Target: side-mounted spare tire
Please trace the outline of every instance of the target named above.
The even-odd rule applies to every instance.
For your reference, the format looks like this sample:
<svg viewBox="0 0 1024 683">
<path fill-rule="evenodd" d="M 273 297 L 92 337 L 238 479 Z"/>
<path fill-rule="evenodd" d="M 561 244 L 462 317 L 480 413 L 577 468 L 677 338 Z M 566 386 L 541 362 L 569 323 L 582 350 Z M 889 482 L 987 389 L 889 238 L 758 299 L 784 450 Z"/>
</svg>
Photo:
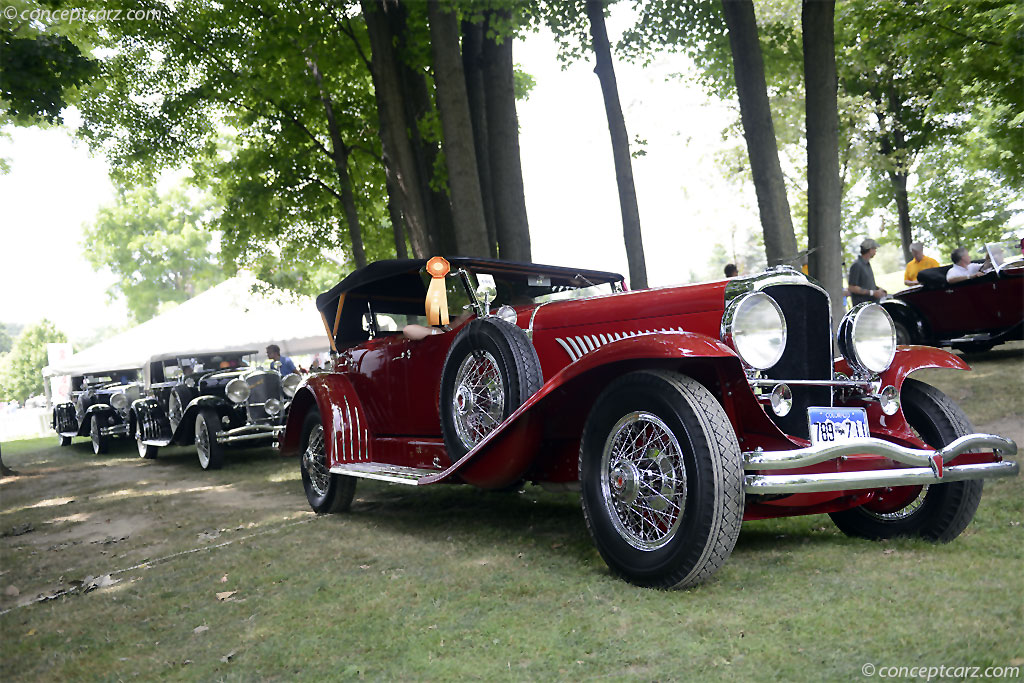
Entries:
<svg viewBox="0 0 1024 683">
<path fill-rule="evenodd" d="M 541 387 L 543 379 L 539 359 L 532 343 L 524 331 L 515 325 L 495 317 L 472 320 L 458 334 L 447 355 L 441 377 L 439 411 L 444 442 L 454 463 L 479 443 Z"/>
</svg>

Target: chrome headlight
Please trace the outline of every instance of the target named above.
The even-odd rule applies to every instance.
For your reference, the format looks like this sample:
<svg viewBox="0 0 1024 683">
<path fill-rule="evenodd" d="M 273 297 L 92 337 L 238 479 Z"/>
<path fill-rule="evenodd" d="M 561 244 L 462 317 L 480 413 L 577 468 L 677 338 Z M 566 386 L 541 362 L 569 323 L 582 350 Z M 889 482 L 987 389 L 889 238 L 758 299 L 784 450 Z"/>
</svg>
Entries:
<svg viewBox="0 0 1024 683">
<path fill-rule="evenodd" d="M 124 393 L 128 402 L 128 403 L 132 403 L 142 397 L 142 391 L 139 385 L 135 384 L 128 386 Z"/>
<path fill-rule="evenodd" d="M 282 406 L 281 402 L 277 399 L 271 398 L 266 400 L 264 404 L 264 408 L 267 414 L 271 416 L 275 416 L 281 412 Z"/>
<path fill-rule="evenodd" d="M 854 370 L 863 374 L 870 373 L 880 373 L 888 369 L 894 358 L 896 350 L 895 328 L 890 316 L 882 306 L 868 301 L 856 306 L 844 316 L 838 329 L 838 342 L 839 350 Z"/>
<path fill-rule="evenodd" d="M 128 400 L 123 391 L 112 395 L 110 399 L 110 405 L 115 409 L 119 411 L 123 409 L 127 406 Z"/>
<path fill-rule="evenodd" d="M 723 317 L 721 336 L 722 340 L 733 348 L 744 362 L 757 370 L 763 370 L 773 367 L 781 358 L 786 347 L 787 329 L 785 318 L 779 305 L 769 296 L 762 292 L 752 292 L 739 297 L 728 306 Z"/>
<path fill-rule="evenodd" d="M 250 394 L 250 387 L 244 379 L 240 378 L 235 378 L 226 385 L 225 391 L 228 398 L 235 403 L 242 403 L 247 400 Z"/>
<path fill-rule="evenodd" d="M 282 379 L 282 390 L 286 397 L 293 397 L 301 381 L 301 377 L 296 373 L 290 373 Z"/>
</svg>

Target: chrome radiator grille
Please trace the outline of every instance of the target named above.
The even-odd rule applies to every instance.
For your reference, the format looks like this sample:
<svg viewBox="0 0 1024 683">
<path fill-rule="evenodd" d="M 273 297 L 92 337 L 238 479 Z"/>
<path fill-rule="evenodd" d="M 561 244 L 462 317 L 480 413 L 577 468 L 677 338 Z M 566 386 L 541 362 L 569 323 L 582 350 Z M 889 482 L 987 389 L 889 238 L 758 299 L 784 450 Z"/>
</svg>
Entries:
<svg viewBox="0 0 1024 683">
<path fill-rule="evenodd" d="M 766 377 L 779 380 L 832 379 L 832 339 L 830 318 L 831 312 L 827 295 L 815 287 L 797 284 L 781 284 L 765 287 L 762 291 L 772 297 L 781 308 L 787 323 L 788 337 L 785 351 L 780 361 L 765 373 Z M 831 388 L 816 386 L 791 386 L 793 394 L 793 408 L 786 417 L 778 417 L 769 409 L 768 414 L 784 432 L 808 439 L 807 407 L 812 406 L 830 406 L 832 402 Z"/>
<path fill-rule="evenodd" d="M 246 377 L 246 381 L 250 388 L 250 393 L 247 403 L 247 409 L 249 420 L 254 422 L 269 419 L 264 407 L 265 400 L 272 398 L 280 400 L 282 396 L 281 377 L 277 372 L 253 372 Z"/>
</svg>

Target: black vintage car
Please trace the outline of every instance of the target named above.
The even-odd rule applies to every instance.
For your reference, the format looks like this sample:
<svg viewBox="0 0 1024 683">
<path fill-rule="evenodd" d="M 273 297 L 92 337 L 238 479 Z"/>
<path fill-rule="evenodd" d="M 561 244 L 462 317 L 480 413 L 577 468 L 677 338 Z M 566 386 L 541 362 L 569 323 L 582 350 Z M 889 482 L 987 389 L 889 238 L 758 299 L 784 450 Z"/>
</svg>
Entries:
<svg viewBox="0 0 1024 683">
<path fill-rule="evenodd" d="M 58 435 L 60 446 L 69 446 L 75 436 L 90 436 L 94 453 L 99 454 L 107 452 L 111 439 L 129 437 L 129 420 L 130 406 L 142 393 L 138 369 L 124 369 L 108 371 L 85 373 L 71 376 L 70 401 L 54 404 L 51 423 Z"/>
<path fill-rule="evenodd" d="M 152 358 L 144 369 L 146 396 L 135 401 L 130 408 L 131 431 L 137 441 L 140 457 L 155 458 L 161 446 L 196 444 L 200 464 L 205 469 L 217 469 L 223 466 L 225 446 L 240 443 L 259 445 L 273 442 L 283 430 L 288 407 L 301 378 L 295 373 L 282 377 L 277 371 L 251 366 L 245 358 L 256 355 L 256 350 L 216 353 L 159 356 Z"/>
</svg>

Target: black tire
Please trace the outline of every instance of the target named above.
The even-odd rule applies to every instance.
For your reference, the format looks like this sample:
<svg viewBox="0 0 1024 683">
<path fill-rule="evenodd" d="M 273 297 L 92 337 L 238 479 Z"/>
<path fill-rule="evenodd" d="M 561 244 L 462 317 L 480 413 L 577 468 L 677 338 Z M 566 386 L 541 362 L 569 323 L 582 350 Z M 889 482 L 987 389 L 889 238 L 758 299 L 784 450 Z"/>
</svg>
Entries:
<svg viewBox="0 0 1024 683">
<path fill-rule="evenodd" d="M 216 441 L 217 434 L 220 430 L 220 420 L 216 411 L 209 408 L 201 409 L 195 419 L 195 440 L 200 464 L 204 470 L 213 470 L 222 468 L 224 461 L 224 446 Z"/>
<path fill-rule="evenodd" d="M 59 443 L 60 447 L 66 447 L 71 445 L 72 441 L 72 437 L 58 434 Z"/>
<path fill-rule="evenodd" d="M 524 331 L 515 325 L 495 317 L 489 317 L 472 321 L 461 330 L 449 350 L 443 367 L 440 390 L 439 411 L 444 441 L 453 462 L 462 457 L 539 389 L 543 381 L 540 363 L 535 349 Z M 470 391 L 474 383 L 479 392 Z"/>
<path fill-rule="evenodd" d="M 300 473 L 307 500 L 314 511 L 319 514 L 325 514 L 343 512 L 350 509 L 356 486 L 356 478 L 344 475 L 332 474 L 328 471 L 323 425 L 318 410 L 314 407 L 307 415 L 303 423 L 300 444 Z"/>
<path fill-rule="evenodd" d="M 143 435 L 140 429 L 137 429 L 136 436 L 136 440 L 139 456 L 144 459 L 153 459 L 157 458 L 159 448 L 156 446 L 145 444 L 143 440 Z"/>
<path fill-rule="evenodd" d="M 636 585 L 660 588 L 687 588 L 709 579 L 726 561 L 736 544 L 742 522 L 744 503 L 742 460 L 736 436 L 723 408 L 708 390 L 692 378 L 673 372 L 646 370 L 624 375 L 606 387 L 592 408 L 584 428 L 579 460 L 582 506 L 587 525 L 599 551 L 613 573 Z M 629 444 L 615 457 L 620 438 L 626 438 Z M 638 438 L 648 440 L 634 460 Z M 652 495 L 641 495 L 645 484 Z"/>
<path fill-rule="evenodd" d="M 918 487 L 907 487 L 905 503 L 899 510 L 872 510 L 872 504 L 829 514 L 833 521 L 848 536 L 879 540 L 897 537 L 919 537 L 938 542 L 950 542 L 964 530 L 973 518 L 981 499 L 983 488 L 982 480 L 973 480 Z M 904 414 L 911 427 L 918 432 L 923 440 L 932 447 L 941 447 L 963 435 L 973 433 L 973 427 L 958 405 L 936 388 L 912 379 L 906 379 L 901 390 L 901 401 Z"/>
<path fill-rule="evenodd" d="M 108 450 L 109 442 L 109 438 L 103 435 L 100 431 L 101 427 L 100 420 L 100 416 L 94 414 L 91 418 L 90 431 L 90 435 L 93 451 L 95 455 L 105 454 Z"/>
<path fill-rule="evenodd" d="M 897 345 L 910 345 L 918 343 L 914 334 L 909 327 L 900 321 L 894 320 L 893 322 L 895 330 L 896 340 Z"/>
</svg>

